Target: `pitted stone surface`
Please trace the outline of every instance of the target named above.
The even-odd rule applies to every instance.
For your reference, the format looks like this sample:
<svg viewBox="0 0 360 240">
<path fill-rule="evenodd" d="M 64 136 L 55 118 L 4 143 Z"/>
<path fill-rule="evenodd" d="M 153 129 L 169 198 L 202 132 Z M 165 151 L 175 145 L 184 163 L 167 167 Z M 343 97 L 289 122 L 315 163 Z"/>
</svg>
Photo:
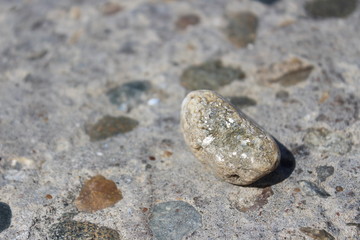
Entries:
<svg viewBox="0 0 360 240">
<path fill-rule="evenodd" d="M 182 102 L 181 124 L 185 140 L 193 153 L 200 161 L 209 166 L 216 175 L 227 182 L 240 185 L 247 185 L 252 183 L 275 169 L 279 163 L 280 155 L 279 149 L 273 138 L 243 113 L 237 109 L 221 96 L 213 91 L 203 90 L 190 92 Z"/>
</svg>

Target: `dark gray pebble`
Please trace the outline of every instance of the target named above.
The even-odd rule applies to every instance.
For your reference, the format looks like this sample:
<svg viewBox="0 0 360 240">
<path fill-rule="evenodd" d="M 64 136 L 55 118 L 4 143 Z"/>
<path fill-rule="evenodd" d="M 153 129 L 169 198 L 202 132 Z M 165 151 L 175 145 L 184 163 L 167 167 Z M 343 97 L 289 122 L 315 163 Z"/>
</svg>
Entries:
<svg viewBox="0 0 360 240">
<path fill-rule="evenodd" d="M 9 205 L 3 202 L 0 202 L 0 233 L 9 227 L 11 223 L 12 213 L 11 209 Z"/>
</svg>

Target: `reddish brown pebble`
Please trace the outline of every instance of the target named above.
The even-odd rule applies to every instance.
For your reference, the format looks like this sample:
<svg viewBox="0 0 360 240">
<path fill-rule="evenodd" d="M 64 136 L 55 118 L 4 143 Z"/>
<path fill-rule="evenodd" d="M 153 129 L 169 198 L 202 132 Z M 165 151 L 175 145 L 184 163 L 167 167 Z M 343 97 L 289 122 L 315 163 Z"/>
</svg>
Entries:
<svg viewBox="0 0 360 240">
<path fill-rule="evenodd" d="M 337 191 L 335 192 L 342 192 L 343 191 L 343 187 L 339 186 L 336 186 L 335 190 Z"/>
<path fill-rule="evenodd" d="M 52 199 L 53 198 L 52 195 L 48 194 L 45 196 L 47 199 Z"/>
<path fill-rule="evenodd" d="M 148 208 L 144 208 L 146 207 L 142 208 L 141 207 L 141 211 L 144 213 L 148 211 Z"/>
<path fill-rule="evenodd" d="M 200 18 L 196 15 L 192 14 L 188 14 L 180 17 L 179 18 L 176 22 L 175 24 L 177 29 L 184 30 L 189 26 L 191 25 L 195 25 L 199 23 L 200 22 Z"/>
<path fill-rule="evenodd" d="M 121 192 L 113 181 L 107 179 L 100 175 L 98 175 L 93 177 L 85 182 L 78 197 L 75 202 L 76 207 L 80 211 L 91 212 L 103 209 L 112 206 L 123 198 Z"/>
<path fill-rule="evenodd" d="M 153 161 L 157 159 L 153 156 L 149 156 L 149 160 L 152 160 Z"/>
<path fill-rule="evenodd" d="M 296 192 L 296 193 L 301 191 L 300 188 L 294 188 L 293 191 Z"/>
</svg>

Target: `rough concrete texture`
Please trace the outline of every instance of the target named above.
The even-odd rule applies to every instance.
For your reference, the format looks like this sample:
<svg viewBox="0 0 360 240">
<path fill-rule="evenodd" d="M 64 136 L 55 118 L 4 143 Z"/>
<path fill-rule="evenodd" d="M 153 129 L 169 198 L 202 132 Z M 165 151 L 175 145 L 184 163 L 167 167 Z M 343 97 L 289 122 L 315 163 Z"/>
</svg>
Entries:
<svg viewBox="0 0 360 240">
<path fill-rule="evenodd" d="M 359 206 L 360 144 L 359 108 L 360 104 L 360 8 L 337 15 L 309 13 L 305 8 L 306 0 L 253 1 L 249 0 L 113 0 L 111 4 L 100 0 L 64 0 L 60 1 L 38 0 L 0 0 L 0 202 L 11 209 L 0 212 L 1 222 L 0 239 L 50 239 L 52 229 L 68 229 L 76 231 L 80 227 L 57 224 L 83 222 L 95 224 L 94 229 L 113 229 L 124 239 L 153 239 L 153 234 L 148 226 L 152 207 L 162 202 L 183 201 L 192 205 L 201 216 L 201 227 L 183 238 L 188 239 L 358 239 L 360 222 Z M 251 187 L 242 187 L 219 181 L 198 162 L 185 145 L 179 126 L 180 107 L 187 90 L 179 83 L 182 72 L 192 66 L 198 66 L 211 60 L 220 60 L 223 66 L 242 70 L 246 77 L 241 81 L 232 81 L 216 90 L 225 97 L 249 97 L 258 104 L 246 107 L 243 111 L 270 133 L 292 153 L 283 159 L 276 172 Z M 74 202 L 84 182 L 98 173 L 115 182 L 123 195 L 123 199 L 111 207 L 93 213 L 77 212 Z M 144 101 L 128 100 L 133 104 L 131 110 L 125 111 L 109 101 L 108 92 L 130 81 L 149 81 L 157 92 Z M 252 12 L 258 19 L 255 41 L 240 49 L 229 40 L 226 29 L 230 17 L 240 12 Z M 104 116 L 120 117 L 124 116 L 138 121 L 139 125 L 132 130 L 92 142 L 85 131 L 86 124 L 99 122 Z M 263 75 L 279 64 L 287 63 L 294 58 L 313 67 L 310 74 L 299 69 L 285 71 L 279 78 L 282 82 L 272 80 Z M 181 20 L 191 22 L 181 29 L 176 24 L 181 17 L 189 14 L 198 16 L 199 21 Z M 318 179 L 320 166 L 334 167 L 333 175 Z"/>
</svg>

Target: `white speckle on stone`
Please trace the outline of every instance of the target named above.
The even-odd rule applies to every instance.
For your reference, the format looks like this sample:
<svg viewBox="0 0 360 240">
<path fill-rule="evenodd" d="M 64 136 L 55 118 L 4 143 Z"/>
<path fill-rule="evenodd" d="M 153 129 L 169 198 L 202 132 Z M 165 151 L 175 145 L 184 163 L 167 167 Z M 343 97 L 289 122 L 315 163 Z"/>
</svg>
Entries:
<svg viewBox="0 0 360 240">
<path fill-rule="evenodd" d="M 99 156 L 103 156 L 103 153 L 101 152 L 96 152 L 96 155 Z"/>
<path fill-rule="evenodd" d="M 230 118 L 227 120 L 231 123 L 234 123 L 235 122 L 234 119 Z"/>
<path fill-rule="evenodd" d="M 208 146 L 210 143 L 211 145 L 211 143 L 214 139 L 215 138 L 211 135 L 207 136 L 202 142 L 202 146 Z"/>
<path fill-rule="evenodd" d="M 232 155 L 234 155 L 234 156 L 238 154 L 235 152 L 233 152 Z"/>
<path fill-rule="evenodd" d="M 220 162 L 223 162 L 224 160 L 222 155 L 221 154 L 217 154 L 219 155 L 216 155 L 216 160 Z"/>
<path fill-rule="evenodd" d="M 241 156 L 243 158 L 247 158 L 247 154 L 246 153 L 242 153 Z"/>
<path fill-rule="evenodd" d="M 246 140 L 241 140 L 241 145 L 247 145 L 248 142 L 249 144 L 250 140 L 248 139 L 244 139 Z"/>
</svg>

